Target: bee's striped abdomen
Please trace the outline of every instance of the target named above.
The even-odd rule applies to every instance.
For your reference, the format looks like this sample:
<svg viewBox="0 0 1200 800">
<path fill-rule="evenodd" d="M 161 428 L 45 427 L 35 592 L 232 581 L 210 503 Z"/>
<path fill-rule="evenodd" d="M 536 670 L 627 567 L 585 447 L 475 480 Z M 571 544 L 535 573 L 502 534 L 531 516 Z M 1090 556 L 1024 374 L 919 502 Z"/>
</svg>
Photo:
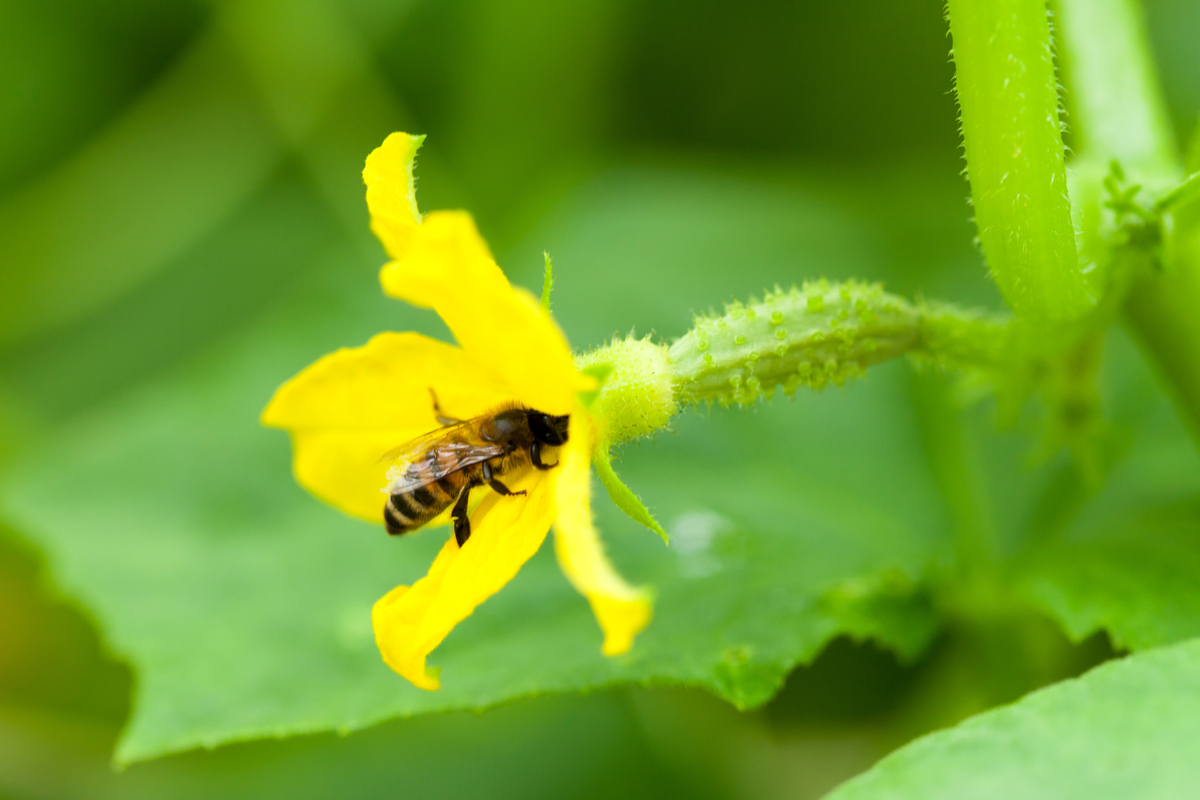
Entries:
<svg viewBox="0 0 1200 800">
<path fill-rule="evenodd" d="M 419 462 L 410 466 L 407 477 L 417 488 L 404 492 L 390 495 L 384 509 L 384 517 L 388 532 L 393 535 L 403 534 L 416 529 L 428 523 L 456 501 L 461 492 L 479 470 L 478 465 L 445 473 L 445 465 L 438 465 L 436 450 L 429 460 Z M 434 477 L 441 472 L 441 477 Z"/>
<path fill-rule="evenodd" d="M 422 526 L 438 515 L 448 504 L 435 505 L 431 507 L 422 505 L 412 497 L 413 493 L 403 493 L 390 496 L 385 506 L 384 517 L 388 532 L 393 535 L 403 534 Z"/>
</svg>

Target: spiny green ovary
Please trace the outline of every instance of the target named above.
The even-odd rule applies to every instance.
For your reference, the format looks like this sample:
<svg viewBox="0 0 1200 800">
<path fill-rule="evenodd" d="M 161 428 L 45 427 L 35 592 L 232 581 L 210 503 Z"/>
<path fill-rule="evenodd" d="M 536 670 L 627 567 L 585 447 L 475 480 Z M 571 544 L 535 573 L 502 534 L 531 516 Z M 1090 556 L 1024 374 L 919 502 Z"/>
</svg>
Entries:
<svg viewBox="0 0 1200 800">
<path fill-rule="evenodd" d="M 830 384 L 839 386 L 864 373 L 867 366 L 908 353 L 917 353 L 949 365 L 964 367 L 990 367 L 1003 358 L 1004 324 L 947 306 L 919 306 L 883 291 L 881 285 L 856 282 L 833 283 L 823 280 L 804 284 L 802 288 L 768 293 L 761 302 L 729 304 L 724 315 L 697 317 L 694 329 L 670 346 L 669 357 L 680 404 L 717 401 L 723 405 L 750 403 L 781 388 L 789 396 L 802 386 L 820 390 Z"/>
<path fill-rule="evenodd" d="M 576 359 L 576 365 L 581 370 L 602 365 L 612 368 L 590 409 L 602 427 L 601 438 L 614 444 L 644 436 L 665 426 L 678 410 L 666 347 L 644 339 L 627 338 L 623 340 L 617 339 Z"/>
</svg>

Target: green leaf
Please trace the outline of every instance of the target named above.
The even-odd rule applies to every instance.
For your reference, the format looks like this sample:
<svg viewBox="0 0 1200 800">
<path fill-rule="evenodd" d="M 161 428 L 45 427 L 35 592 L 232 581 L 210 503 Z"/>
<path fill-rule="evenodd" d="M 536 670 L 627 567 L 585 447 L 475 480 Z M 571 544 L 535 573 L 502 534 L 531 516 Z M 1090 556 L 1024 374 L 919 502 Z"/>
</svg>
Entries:
<svg viewBox="0 0 1200 800">
<path fill-rule="evenodd" d="M 980 243 L 995 281 L 1016 314 L 1036 320 L 1069 320 L 1088 310 L 1093 302 L 1078 263 L 1066 178 L 1063 143 L 1058 114 L 1059 101 L 1045 0 L 949 0 L 948 6 L 964 149 Z"/>
<path fill-rule="evenodd" d="M 793 666 L 811 659 L 838 633 L 875 638 L 911 657 L 927 644 L 938 624 L 920 585 L 929 567 L 949 552 L 946 519 L 922 453 L 903 364 L 886 365 L 861 385 L 761 406 L 752 412 L 690 413 L 679 418 L 673 434 L 625 451 L 622 475 L 660 514 L 673 538 L 669 549 L 611 506 L 596 509 L 607 549 L 629 580 L 657 587 L 656 618 L 627 656 L 606 660 L 599 652 L 601 636 L 585 600 L 571 589 L 546 548 L 508 586 L 456 629 L 430 660 L 443 671 L 441 691 L 418 691 L 383 666 L 372 639 L 369 608 L 382 593 L 422 576 L 447 534 L 443 528 L 396 540 L 322 505 L 293 484 L 287 440 L 256 423 L 261 407 L 278 383 L 332 348 L 359 344 L 378 328 L 437 330 L 432 314 L 379 300 L 370 265 L 347 271 L 351 251 L 334 250 L 267 315 L 202 356 L 72 425 L 12 466 L 4 481 L 4 502 L 16 525 L 44 549 L 57 581 L 93 611 L 110 646 L 137 669 L 135 711 L 117 751 L 120 762 L 234 740 L 330 729 L 351 730 L 392 717 L 485 706 L 543 692 L 585 690 L 626 682 L 670 682 L 705 687 L 743 708 L 766 702 Z M 782 183 L 765 191 L 754 182 L 667 173 L 634 174 L 595 183 L 536 237 L 570 262 L 572 279 L 558 286 L 558 317 L 576 344 L 602 340 L 615 324 L 682 332 L 691 321 L 685 291 L 715 299 L 757 285 L 797 281 L 816 272 L 881 276 L 879 248 L 864 247 L 861 226 L 818 193 Z M 724 268 L 733 254 L 756 266 L 734 275 Z M 633 290 L 652 305 L 624 302 Z"/>
<path fill-rule="evenodd" d="M 1098 800 L 1135 798 L 1173 800 L 1194 795 L 1200 776 L 1197 742 L 1200 738 L 1200 641 L 1196 640 L 1105 664 L 1082 676 L 1037 692 L 1012 705 L 979 715 L 947 731 L 938 732 L 913 742 L 830 794 L 826 800 L 931 800 L 948 799 Z"/>
<path fill-rule="evenodd" d="M 1165 403 L 1161 403 L 1143 424 L 1128 456 L 1113 470 L 1101 494 L 1083 503 L 1078 515 L 1061 530 L 1047 530 L 1045 540 L 1022 557 L 1017 572 L 1017 588 L 1055 618 L 1073 639 L 1080 640 L 1101 629 L 1107 632 L 1117 646 L 1138 649 L 1174 643 L 1200 635 L 1200 598 L 1196 576 L 1200 574 L 1200 458 L 1179 421 Z M 1070 505 L 1069 498 L 1059 494 L 1060 501 Z"/>
<path fill-rule="evenodd" d="M 1040 550 L 1022 572 L 1022 590 L 1057 619 L 1073 640 L 1082 640 L 1098 630 L 1106 630 L 1119 648 L 1142 649 L 1200 636 L 1200 594 L 1197 590 L 1197 577 L 1200 573 L 1200 508 L 1195 501 L 1181 507 L 1150 509 L 1140 515 L 1113 520 L 1109 526 L 1088 532 L 1087 538 L 1059 543 Z"/>
<path fill-rule="evenodd" d="M 118 772 L 111 767 L 112 749 L 128 714 L 131 670 L 101 651 L 94 625 L 48 590 L 35 554 L 24 552 L 0 524 L 0 623 L 5 646 L 0 655 L 0 796 L 62 800 L 227 798 L 234 799 L 323 796 L 333 785 L 340 800 L 377 798 L 402 775 L 406 791 L 426 796 L 472 798 L 484 784 L 489 798 L 569 797 L 573 798 L 660 797 L 677 792 L 682 776 L 662 763 L 640 734 L 645 715 L 633 709 L 626 692 L 598 692 L 585 697 L 552 697 L 516 704 L 482 715 L 467 713 L 435 715 L 383 725 L 350 738 L 331 734 L 262 741 L 184 753 Z M 511 765 L 533 760 L 546 761 L 533 777 Z M 468 754 L 470 769 L 460 768 Z"/>
<path fill-rule="evenodd" d="M 531 798 L 659 798 L 679 792 L 681 779 L 645 747 L 638 715 L 622 693 L 598 693 L 586 698 L 555 697 L 517 704 L 481 715 L 468 713 L 447 714 L 389 724 L 349 737 L 329 734 L 259 741 L 184 753 L 116 772 L 111 765 L 111 749 L 121 720 L 98 724 L 94 718 L 40 712 L 34 707 L 10 704 L 0 707 L 0 787 L 5 797 L 93 800 L 110 797 L 125 800 L 225 800 L 336 797 L 342 800 L 373 800 L 393 793 L 397 784 L 416 797 L 478 798 L 484 786 L 487 798 L 521 800 Z M 538 763 L 533 773 L 514 765 Z"/>
</svg>

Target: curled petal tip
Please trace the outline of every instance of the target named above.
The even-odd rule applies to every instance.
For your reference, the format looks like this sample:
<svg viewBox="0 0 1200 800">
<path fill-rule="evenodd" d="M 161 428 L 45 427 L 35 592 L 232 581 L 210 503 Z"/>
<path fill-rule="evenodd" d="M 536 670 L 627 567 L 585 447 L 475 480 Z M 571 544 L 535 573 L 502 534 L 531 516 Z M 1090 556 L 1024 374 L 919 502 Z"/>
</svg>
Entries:
<svg viewBox="0 0 1200 800">
<path fill-rule="evenodd" d="M 439 669 L 435 669 L 425 668 L 423 661 L 420 665 L 414 665 L 415 668 L 410 670 L 397 670 L 397 672 L 410 681 L 416 687 L 426 691 L 436 691 L 440 688 Z"/>
<path fill-rule="evenodd" d="M 605 637 L 601 650 L 604 655 L 610 657 L 621 655 L 631 650 L 635 638 L 650 622 L 652 614 L 652 603 L 647 599 L 621 600 L 593 595 L 588 598 Z"/>
<path fill-rule="evenodd" d="M 405 252 L 414 230 L 421 222 L 422 216 L 418 209 L 415 194 L 414 168 L 416 153 L 425 137 L 398 132 L 392 134 L 368 156 L 362 175 L 367 189 L 367 202 L 371 217 L 371 228 L 392 258 L 398 258 Z"/>
</svg>

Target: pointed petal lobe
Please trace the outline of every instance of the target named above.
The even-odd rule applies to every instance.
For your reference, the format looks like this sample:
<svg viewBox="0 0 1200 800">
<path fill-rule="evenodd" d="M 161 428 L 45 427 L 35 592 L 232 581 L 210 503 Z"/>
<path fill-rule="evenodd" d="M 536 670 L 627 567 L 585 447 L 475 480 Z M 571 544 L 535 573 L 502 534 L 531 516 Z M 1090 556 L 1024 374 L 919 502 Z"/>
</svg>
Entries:
<svg viewBox="0 0 1200 800">
<path fill-rule="evenodd" d="M 514 391 L 516 398 L 527 406 L 553 414 L 569 414 L 576 392 L 591 386 L 591 380 L 577 373 L 566 341 L 547 312 L 527 293 L 514 290 L 492 258 L 469 215 L 464 212 L 434 212 L 426 216 L 414 234 L 403 257 L 384 266 L 380 280 L 388 295 L 437 311 L 465 350 L 476 360 L 494 369 Z"/>
<path fill-rule="evenodd" d="M 650 621 L 652 610 L 649 592 L 629 585 L 621 578 L 605 555 L 591 516 L 589 468 L 596 432 L 586 413 L 578 409 L 571 417 L 569 441 L 560 454 L 562 462 L 557 488 L 558 515 L 555 525 L 555 549 L 561 567 L 572 583 L 588 600 L 604 634 L 603 653 L 609 657 L 629 651 L 635 637 Z"/>
<path fill-rule="evenodd" d="M 465 418 L 477 415 L 512 397 L 499 379 L 478 364 L 460 348 L 413 333 L 383 333 L 371 339 L 365 347 L 342 349 L 315 362 L 279 389 L 262 415 L 263 424 L 291 432 L 294 450 L 294 469 L 298 482 L 315 495 L 350 514 L 375 522 L 381 521 L 387 466 L 378 460 L 387 451 L 438 426 L 429 390 L 435 390 L 444 413 Z"/>
<path fill-rule="evenodd" d="M 420 688 L 432 690 L 440 686 L 436 674 L 426 668 L 426 657 L 460 621 L 470 615 L 479 604 L 501 589 L 539 548 L 554 518 L 556 475 L 552 472 L 531 472 L 508 484 L 515 491 L 526 490 L 526 496 L 501 497 L 491 492 L 471 515 L 472 535 L 461 550 L 451 535 L 427 575 L 409 589 L 398 587 L 375 604 L 372 615 L 377 644 L 386 664 Z"/>
</svg>

